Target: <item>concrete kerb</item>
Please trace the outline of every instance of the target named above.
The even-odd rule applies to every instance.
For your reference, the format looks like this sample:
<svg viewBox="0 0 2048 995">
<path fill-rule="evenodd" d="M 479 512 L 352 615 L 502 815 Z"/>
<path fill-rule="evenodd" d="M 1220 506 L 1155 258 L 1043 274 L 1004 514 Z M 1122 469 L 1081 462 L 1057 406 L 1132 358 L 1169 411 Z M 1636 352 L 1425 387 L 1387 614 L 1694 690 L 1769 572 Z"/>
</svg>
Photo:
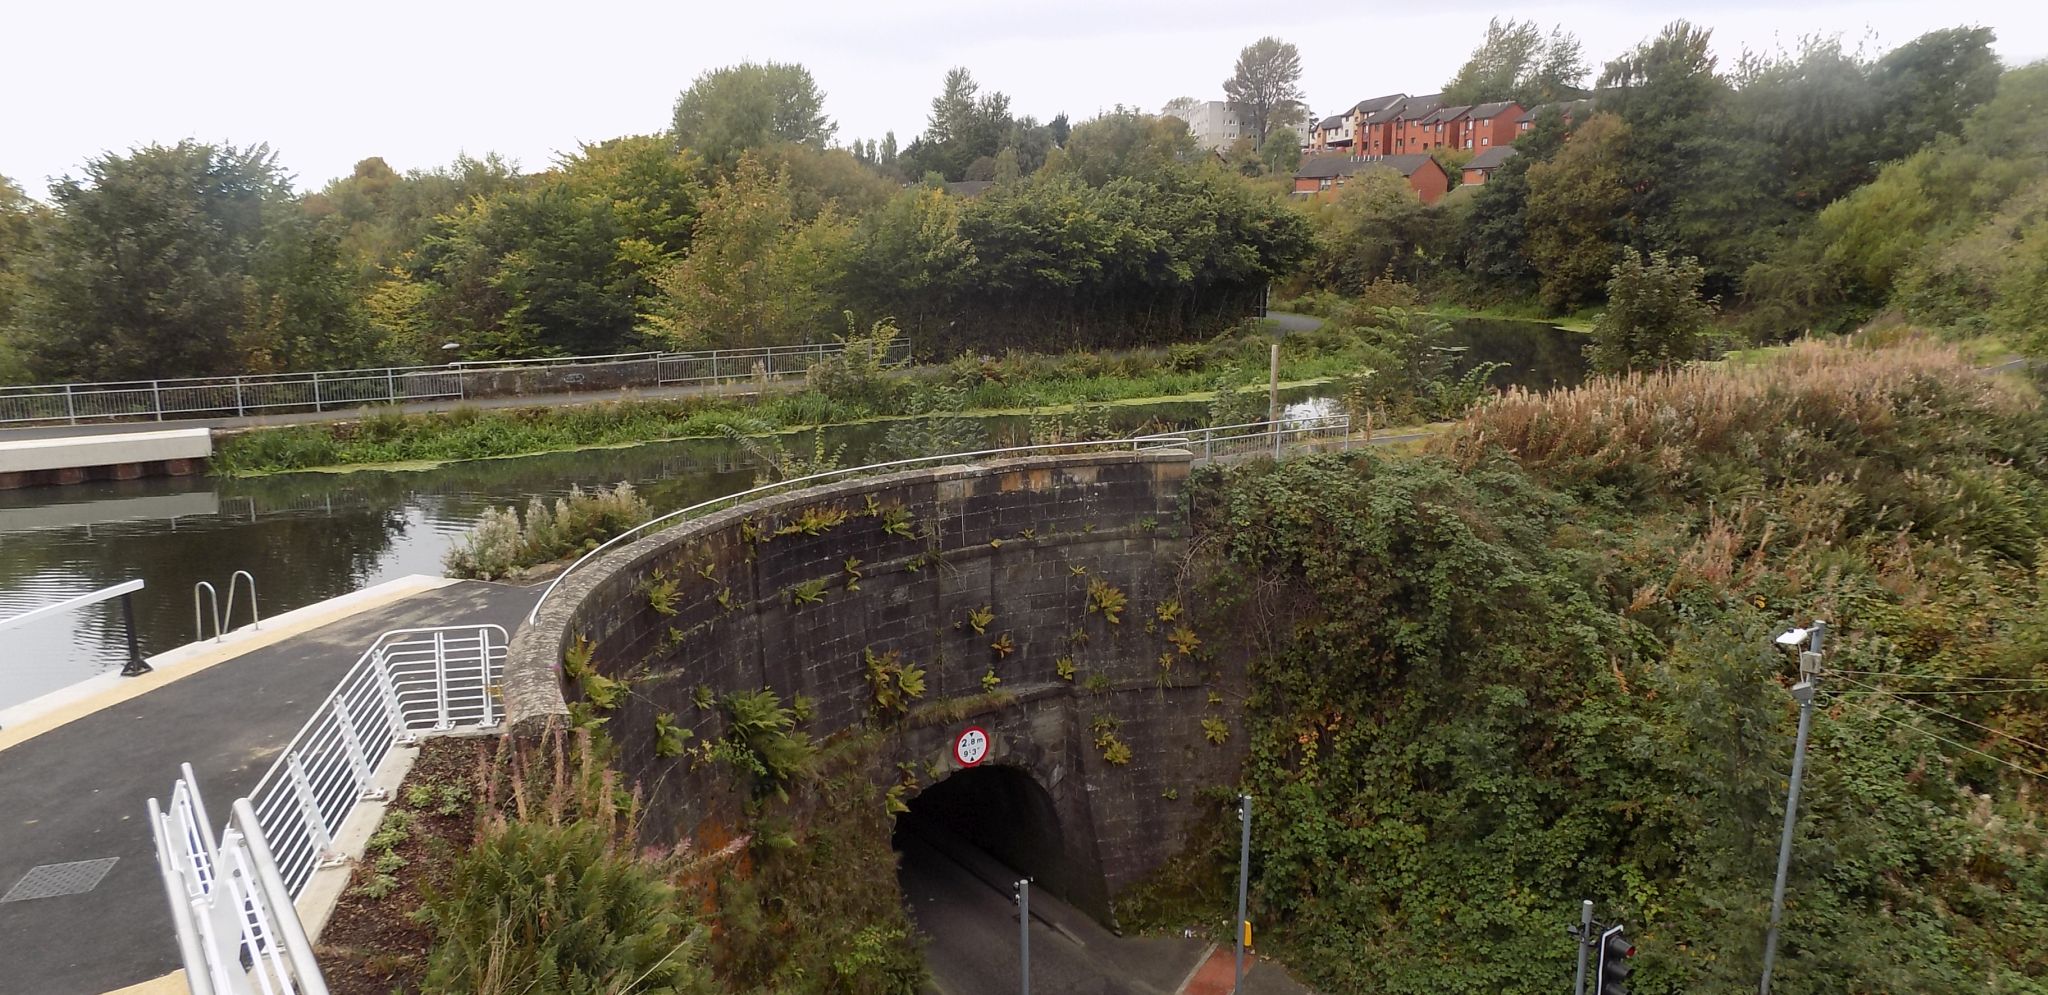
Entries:
<svg viewBox="0 0 2048 995">
<path fill-rule="evenodd" d="M 941 483 L 1009 472 L 1116 464 L 1193 464 L 1195 455 L 1182 449 L 1138 452 L 1101 452 L 1037 456 L 920 468 L 873 476 L 855 477 L 803 489 L 770 495 L 662 529 L 605 555 L 563 582 L 529 625 L 523 627 L 510 643 L 503 686 L 508 728 L 519 734 L 534 732 L 568 713 L 561 677 L 562 662 L 575 634 L 575 623 L 590 592 L 624 572 L 635 570 L 692 536 L 714 532 L 748 518 L 786 507 L 808 505 L 919 482 Z"/>
</svg>

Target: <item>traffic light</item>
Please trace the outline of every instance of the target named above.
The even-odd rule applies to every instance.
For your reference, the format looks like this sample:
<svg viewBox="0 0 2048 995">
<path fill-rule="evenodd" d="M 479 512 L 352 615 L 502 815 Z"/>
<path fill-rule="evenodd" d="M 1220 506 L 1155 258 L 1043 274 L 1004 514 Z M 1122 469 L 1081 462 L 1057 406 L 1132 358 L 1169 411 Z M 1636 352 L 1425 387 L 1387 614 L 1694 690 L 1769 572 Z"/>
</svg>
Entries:
<svg viewBox="0 0 2048 995">
<path fill-rule="evenodd" d="M 1636 951 L 1633 945 L 1623 933 L 1624 926 L 1616 925 L 1605 930 L 1601 935 L 1595 991 L 1596 995 L 1628 995 L 1625 984 L 1632 969 L 1630 962 Z"/>
</svg>

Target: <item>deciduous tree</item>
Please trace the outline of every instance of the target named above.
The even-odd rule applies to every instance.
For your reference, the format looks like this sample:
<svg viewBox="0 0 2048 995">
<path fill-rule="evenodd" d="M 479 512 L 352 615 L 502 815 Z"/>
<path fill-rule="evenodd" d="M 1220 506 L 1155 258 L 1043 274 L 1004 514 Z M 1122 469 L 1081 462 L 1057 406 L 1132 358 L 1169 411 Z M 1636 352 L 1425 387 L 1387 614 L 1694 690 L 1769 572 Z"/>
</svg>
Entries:
<svg viewBox="0 0 2048 995">
<path fill-rule="evenodd" d="M 1299 85 L 1302 69 L 1298 49 L 1292 44 L 1268 35 L 1241 50 L 1232 76 L 1223 82 L 1223 89 L 1239 120 L 1242 131 L 1251 135 L 1255 145 L 1264 143 L 1273 130 L 1303 123 L 1306 116 L 1304 97 Z"/>
<path fill-rule="evenodd" d="M 1699 358 L 1703 336 L 1714 314 L 1713 306 L 1700 298 L 1700 288 L 1706 272 L 1690 257 L 1673 260 L 1660 251 L 1646 255 L 1627 249 L 1612 270 L 1607 289 L 1607 308 L 1594 322 L 1594 346 L 1591 353 L 1594 368 L 1606 372 L 1664 369 Z"/>
<path fill-rule="evenodd" d="M 730 169 L 744 152 L 778 142 L 791 142 L 823 148 L 836 132 L 836 125 L 822 111 L 824 96 L 807 68 L 795 63 L 747 62 L 701 73 L 677 100 L 671 125 L 676 140 L 713 166 Z"/>
</svg>

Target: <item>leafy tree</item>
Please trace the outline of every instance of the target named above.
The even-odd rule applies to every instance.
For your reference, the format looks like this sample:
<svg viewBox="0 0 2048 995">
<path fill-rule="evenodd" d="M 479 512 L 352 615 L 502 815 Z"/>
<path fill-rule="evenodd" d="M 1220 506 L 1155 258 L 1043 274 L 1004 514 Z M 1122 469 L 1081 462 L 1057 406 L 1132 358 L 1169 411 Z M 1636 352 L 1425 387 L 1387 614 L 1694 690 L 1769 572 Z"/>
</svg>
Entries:
<svg viewBox="0 0 2048 995">
<path fill-rule="evenodd" d="M 0 177 L 0 383 L 27 377 L 26 363 L 10 348 L 8 329 L 26 277 L 25 271 L 38 248 L 38 228 L 47 222 L 46 210 L 6 177 Z"/>
<path fill-rule="evenodd" d="M 822 113 L 824 95 L 808 70 L 799 63 L 745 62 L 700 74 L 680 96 L 674 110 L 672 128 L 676 141 L 714 167 L 731 168 L 744 152 L 782 141 L 823 148 L 836 132 L 836 125 Z"/>
<path fill-rule="evenodd" d="M 65 178 L 52 186 L 52 214 L 41 230 L 41 247 L 28 262 L 16 312 L 14 343 L 37 378 L 127 379 L 236 373 L 288 366 L 361 363 L 370 360 L 367 331 L 347 292 L 347 275 L 336 244 L 303 214 L 268 146 L 237 148 L 188 142 L 169 147 L 154 145 L 89 161 L 83 179 Z"/>
<path fill-rule="evenodd" d="M 1415 275 L 1412 269 L 1429 237 L 1433 215 L 1401 173 L 1389 168 L 1361 169 L 1328 200 L 1317 208 L 1314 218 L 1319 248 L 1308 269 L 1317 285 L 1346 294 L 1359 294 L 1370 282 L 1389 274 L 1412 281 Z"/>
<path fill-rule="evenodd" d="M 1683 258 L 1674 261 L 1661 252 L 1644 255 L 1628 249 L 1614 267 L 1607 288 L 1607 308 L 1594 322 L 1594 344 L 1590 352 L 1594 368 L 1607 373 L 1666 368 L 1700 357 L 1702 340 L 1715 310 L 1699 296 L 1704 271 L 1695 259 Z"/>
<path fill-rule="evenodd" d="M 1546 37 L 1534 22 L 1492 18 L 1480 46 L 1443 87 L 1444 103 L 1457 106 L 1509 99 L 1530 106 L 1577 96 L 1588 70 L 1577 38 L 1557 27 Z"/>
<path fill-rule="evenodd" d="M 1122 105 L 1076 126 L 1065 143 L 1063 155 L 1054 171 L 1079 177 L 1091 186 L 1101 186 L 1119 177 L 1153 179 L 1180 163 L 1191 162 L 1202 154 L 1182 119 L 1155 116 Z"/>
<path fill-rule="evenodd" d="M 677 258 L 689 244 L 701 193 L 698 159 L 658 136 L 635 136 L 584 147 L 553 170 L 490 197 L 474 199 L 435 219 L 418 252 L 408 255 L 399 278 L 421 284 L 419 289 L 392 288 L 372 293 L 372 311 L 394 346 L 422 359 L 437 353 L 438 339 L 460 342 L 468 356 L 590 355 L 617 351 L 633 342 L 636 321 L 654 292 L 651 276 Z"/>
<path fill-rule="evenodd" d="M 1991 47 L 1996 35 L 1987 27 L 1934 30 L 1899 46 L 1879 59 L 1872 73 L 1877 102 L 1883 110 L 1879 131 L 1882 143 L 1874 158 L 1884 161 L 1900 158 L 1944 135 L 1957 135 L 1976 108 L 1991 100 L 1999 87 L 1999 62 Z"/>
<path fill-rule="evenodd" d="M 807 224 L 798 218 L 788 174 L 771 172 L 750 152 L 703 202 L 689 253 L 654 276 L 660 292 L 651 302 L 644 330 L 678 347 L 749 347 L 810 341 L 835 324 L 830 290 L 842 264 L 851 228 L 829 208 Z"/>
<path fill-rule="evenodd" d="M 1616 116 L 1602 112 L 1584 122 L 1551 160 L 1528 166 L 1525 253 L 1539 276 L 1539 289 L 1545 305 L 1555 311 L 1569 310 L 1595 301 L 1613 265 L 1628 222 L 1632 196 L 1627 180 L 1633 157 L 1632 128 Z"/>
<path fill-rule="evenodd" d="M 1275 129 L 1304 124 L 1306 117 L 1306 107 L 1299 83 L 1302 71 L 1298 49 L 1292 44 L 1268 35 L 1241 50 L 1232 76 L 1223 82 L 1223 89 L 1245 133 L 1253 137 L 1255 145 L 1262 145 Z"/>
<path fill-rule="evenodd" d="M 1010 97 L 999 92 L 983 93 L 969 70 L 959 66 L 948 71 L 940 95 L 933 99 L 925 132 L 903 151 L 903 172 L 910 176 L 936 172 L 947 180 L 967 179 L 968 169 L 981 159 L 989 159 L 986 170 L 992 170 L 994 156 L 1013 141 L 1013 132 L 1019 123 L 1009 111 Z"/>
<path fill-rule="evenodd" d="M 1471 210 L 1459 237 L 1465 272 L 1479 280 L 1484 287 L 1520 294 L 1534 291 L 1537 276 L 1526 253 L 1530 168 L 1553 157 L 1564 144 L 1567 130 L 1560 110 L 1551 107 L 1536 117 L 1531 129 L 1515 141 L 1516 155 L 1504 162 L 1472 197 Z"/>
<path fill-rule="evenodd" d="M 1291 176 L 1300 166 L 1302 137 L 1290 127 L 1274 131 L 1258 149 L 1259 158 L 1266 172 L 1282 176 Z"/>
</svg>

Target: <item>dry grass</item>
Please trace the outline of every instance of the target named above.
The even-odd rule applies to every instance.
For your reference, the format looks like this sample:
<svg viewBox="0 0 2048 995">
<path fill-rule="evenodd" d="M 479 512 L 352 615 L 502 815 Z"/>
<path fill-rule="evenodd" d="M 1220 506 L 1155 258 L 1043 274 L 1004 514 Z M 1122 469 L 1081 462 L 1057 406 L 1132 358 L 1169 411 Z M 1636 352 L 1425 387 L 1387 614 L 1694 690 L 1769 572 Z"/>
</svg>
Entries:
<svg viewBox="0 0 2048 995">
<path fill-rule="evenodd" d="M 1704 463 L 1728 460 L 1811 471 L 1819 450 L 1856 451 L 1868 440 L 1898 439 L 1902 422 L 1915 422 L 1920 430 L 1958 413 L 2004 414 L 2034 402 L 2017 387 L 1979 375 L 1954 347 L 1909 340 L 1883 349 L 1811 342 L 1785 350 L 1763 365 L 1741 368 L 1695 366 L 1671 372 L 1596 379 L 1574 389 L 1544 395 L 1514 389 L 1479 410 L 1437 444 L 1466 467 L 1475 465 L 1497 446 L 1543 475 L 1582 482 L 1619 484 L 1631 481 L 1652 490 L 1683 490 L 1669 485 L 1696 477 Z"/>
</svg>

